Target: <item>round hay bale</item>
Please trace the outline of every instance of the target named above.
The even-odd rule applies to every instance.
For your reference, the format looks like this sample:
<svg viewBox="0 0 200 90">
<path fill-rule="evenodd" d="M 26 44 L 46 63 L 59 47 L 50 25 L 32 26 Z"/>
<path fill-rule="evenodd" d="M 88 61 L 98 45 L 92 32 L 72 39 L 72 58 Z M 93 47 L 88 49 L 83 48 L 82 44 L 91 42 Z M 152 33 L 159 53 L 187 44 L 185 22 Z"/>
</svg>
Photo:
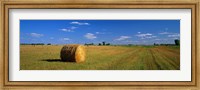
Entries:
<svg viewBox="0 0 200 90">
<path fill-rule="evenodd" d="M 85 47 L 81 45 L 71 44 L 72 45 L 67 45 L 63 46 L 62 50 L 61 48 L 60 56 L 62 61 L 71 62 L 77 62 L 78 63 L 86 61 L 85 60 L 85 54 L 86 56 L 85 51 Z"/>
</svg>

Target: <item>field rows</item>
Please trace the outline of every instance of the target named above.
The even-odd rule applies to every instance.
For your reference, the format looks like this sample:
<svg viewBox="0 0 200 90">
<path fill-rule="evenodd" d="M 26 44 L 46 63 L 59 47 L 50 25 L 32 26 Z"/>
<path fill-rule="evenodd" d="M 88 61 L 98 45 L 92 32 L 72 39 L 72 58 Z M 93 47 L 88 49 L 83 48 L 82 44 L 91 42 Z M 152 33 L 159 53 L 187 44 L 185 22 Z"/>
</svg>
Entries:
<svg viewBox="0 0 200 90">
<path fill-rule="evenodd" d="M 59 55 L 60 57 L 60 51 L 62 47 L 63 46 L 34 46 L 22 45 L 20 48 L 20 69 L 23 70 L 179 70 L 180 68 L 180 48 L 176 46 L 90 46 L 86 47 L 86 62 L 82 63 L 64 62 L 61 61 Z"/>
</svg>

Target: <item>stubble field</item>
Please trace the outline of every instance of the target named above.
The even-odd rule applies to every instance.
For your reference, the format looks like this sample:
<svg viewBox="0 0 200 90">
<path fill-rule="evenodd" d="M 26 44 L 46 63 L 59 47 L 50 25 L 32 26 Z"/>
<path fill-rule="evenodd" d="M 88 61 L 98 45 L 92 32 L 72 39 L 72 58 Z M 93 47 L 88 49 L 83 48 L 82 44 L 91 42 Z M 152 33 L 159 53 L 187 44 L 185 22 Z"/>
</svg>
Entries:
<svg viewBox="0 0 200 90">
<path fill-rule="evenodd" d="M 60 51 L 62 47 L 61 45 L 46 45 L 42 46 L 40 45 L 36 46 L 28 45 L 21 45 L 20 48 L 20 69 L 23 70 L 179 70 L 180 68 L 180 47 L 178 46 L 86 46 L 86 60 L 84 63 L 62 62 L 60 59 Z"/>
</svg>

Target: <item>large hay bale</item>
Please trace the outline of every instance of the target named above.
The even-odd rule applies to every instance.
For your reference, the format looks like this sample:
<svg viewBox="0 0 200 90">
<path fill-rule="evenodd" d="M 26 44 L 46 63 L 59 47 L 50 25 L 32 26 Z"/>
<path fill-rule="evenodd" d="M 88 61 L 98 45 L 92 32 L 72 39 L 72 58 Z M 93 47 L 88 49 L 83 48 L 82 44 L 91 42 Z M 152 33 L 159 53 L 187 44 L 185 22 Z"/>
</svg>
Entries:
<svg viewBox="0 0 200 90">
<path fill-rule="evenodd" d="M 62 50 L 61 48 L 60 56 L 62 61 L 71 62 L 77 62 L 78 63 L 86 61 L 85 60 L 85 47 L 81 45 L 71 44 L 72 45 L 67 45 L 63 46 Z"/>
</svg>

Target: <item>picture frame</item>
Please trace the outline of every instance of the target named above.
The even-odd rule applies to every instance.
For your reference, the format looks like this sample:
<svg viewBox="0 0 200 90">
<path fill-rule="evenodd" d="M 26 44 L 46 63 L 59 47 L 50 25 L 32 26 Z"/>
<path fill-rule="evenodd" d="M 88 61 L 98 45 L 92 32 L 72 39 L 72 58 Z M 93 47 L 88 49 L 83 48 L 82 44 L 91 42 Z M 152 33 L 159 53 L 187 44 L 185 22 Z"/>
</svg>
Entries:
<svg viewBox="0 0 200 90">
<path fill-rule="evenodd" d="M 68 1 L 64 2 L 22 2 L 2 1 L 2 15 L 2 27 L 1 29 L 3 33 L 2 34 L 3 39 L 1 43 L 1 47 L 4 48 L 2 52 L 3 56 L 1 60 L 1 75 L 2 87 L 4 88 L 9 87 L 7 88 L 14 87 L 24 87 L 28 86 L 33 87 L 38 87 L 42 86 L 49 87 L 55 86 L 56 87 L 79 87 L 79 86 L 84 88 L 89 87 L 94 87 L 99 86 L 97 87 L 102 88 L 103 86 L 108 88 L 114 86 L 116 86 L 112 88 L 117 88 L 118 86 L 122 86 L 123 88 L 127 88 L 123 86 L 138 88 L 169 88 L 167 89 L 180 88 L 184 89 L 187 88 L 198 88 L 199 80 L 198 81 L 199 62 L 199 58 L 198 54 L 199 46 L 198 42 L 199 34 L 198 35 L 199 29 L 199 2 L 166 2 L 134 2 L 136 1 L 128 2 L 117 2 L 113 1 L 103 2 L 93 2 L 89 1 L 79 2 Z M 191 28 L 192 36 L 192 48 L 192 71 L 191 75 L 192 79 L 190 82 L 186 81 L 163 81 L 165 82 L 159 81 L 108 81 L 86 81 L 88 82 L 82 81 L 77 82 L 71 81 L 61 81 L 63 82 L 56 81 L 50 82 L 52 81 L 33 81 L 22 81 L 24 82 L 18 81 L 9 81 L 9 27 L 9 9 L 49 9 L 67 9 L 65 8 L 71 9 L 80 9 L 84 8 L 91 9 L 141 9 L 183 9 L 188 8 L 186 9 L 191 9 L 192 29 Z"/>
</svg>

